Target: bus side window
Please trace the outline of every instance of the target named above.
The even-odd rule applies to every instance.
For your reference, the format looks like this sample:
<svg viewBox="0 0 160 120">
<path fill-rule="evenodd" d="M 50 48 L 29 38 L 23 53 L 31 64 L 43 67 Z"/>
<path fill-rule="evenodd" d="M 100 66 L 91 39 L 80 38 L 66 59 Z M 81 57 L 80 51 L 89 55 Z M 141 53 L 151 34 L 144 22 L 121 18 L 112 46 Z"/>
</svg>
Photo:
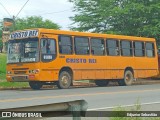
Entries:
<svg viewBox="0 0 160 120">
<path fill-rule="evenodd" d="M 149 57 L 154 57 L 155 55 L 154 44 L 151 42 L 147 42 L 146 45 L 146 56 Z"/>
<path fill-rule="evenodd" d="M 132 42 L 131 41 L 123 40 L 120 42 L 121 50 L 121 55 L 124 56 L 132 56 L 133 55 L 132 46 Z"/>
<path fill-rule="evenodd" d="M 90 50 L 89 49 L 89 39 L 86 37 L 75 37 L 75 43 L 74 41 L 75 45 L 75 54 L 82 55 L 88 55 Z"/>
<path fill-rule="evenodd" d="M 134 55 L 137 57 L 141 57 L 145 56 L 144 43 L 145 42 L 137 41 L 135 42 L 134 43 Z"/>
<path fill-rule="evenodd" d="M 119 48 L 119 41 L 114 39 L 107 39 L 106 43 L 106 47 L 107 55 L 113 56 L 117 56 L 120 55 Z"/>
<path fill-rule="evenodd" d="M 56 54 L 56 48 L 55 41 L 54 40 L 50 40 L 49 49 L 50 54 Z"/>
<path fill-rule="evenodd" d="M 46 54 L 47 52 L 47 48 L 46 50 L 47 44 L 47 40 L 45 39 L 41 39 L 41 50 L 42 54 Z"/>
<path fill-rule="evenodd" d="M 55 54 L 55 41 L 51 39 L 42 39 L 41 42 L 41 48 L 42 54 Z"/>
<path fill-rule="evenodd" d="M 60 36 L 59 37 L 59 53 L 64 54 L 72 54 L 73 52 L 72 38 L 71 36 L 66 36 L 62 35 Z"/>
<path fill-rule="evenodd" d="M 104 40 L 99 38 L 91 38 L 91 53 L 94 55 L 104 55 L 105 54 L 104 45 Z"/>
<path fill-rule="evenodd" d="M 42 62 L 49 62 L 53 61 L 56 57 L 56 43 L 54 39 L 41 39 L 41 55 L 42 53 L 41 58 Z"/>
</svg>

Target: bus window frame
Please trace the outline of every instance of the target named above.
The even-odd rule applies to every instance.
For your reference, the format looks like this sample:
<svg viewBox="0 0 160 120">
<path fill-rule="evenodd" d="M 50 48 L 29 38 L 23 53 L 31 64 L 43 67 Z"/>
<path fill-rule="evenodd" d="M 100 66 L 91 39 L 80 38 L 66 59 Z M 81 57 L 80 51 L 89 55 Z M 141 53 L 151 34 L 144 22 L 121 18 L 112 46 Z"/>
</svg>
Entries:
<svg viewBox="0 0 160 120">
<path fill-rule="evenodd" d="M 44 63 L 48 63 L 54 61 L 57 57 L 57 46 L 56 39 L 54 38 L 40 38 L 40 62 Z M 43 61 L 42 58 L 42 54 L 41 43 L 42 39 L 53 40 L 55 41 L 55 51 L 56 55 L 55 53 L 55 58 L 49 61 Z M 53 55 L 53 54 L 52 53 L 52 55 Z"/>
<path fill-rule="evenodd" d="M 120 47 L 120 52 L 122 57 L 133 57 L 134 55 L 133 42 L 134 41 L 130 40 L 122 39 L 124 40 L 120 40 L 120 45 L 119 43 Z M 130 56 L 122 55 L 122 49 L 121 42 L 124 42 L 122 41 L 126 41 L 130 42 L 131 46 L 130 49 L 131 51 L 132 49 L 131 54 Z"/>
<path fill-rule="evenodd" d="M 134 57 L 146 57 L 145 42 L 144 41 L 136 40 L 138 41 L 133 41 L 133 47 Z M 136 51 L 135 46 L 135 42 L 139 42 L 143 43 L 142 49 L 142 53 L 144 50 L 144 55 L 142 56 L 135 56 L 135 49 Z M 138 50 L 140 50 L 139 48 Z"/>
<path fill-rule="evenodd" d="M 148 41 L 150 42 L 146 41 L 145 44 L 145 54 L 147 58 L 155 58 L 156 56 L 156 52 L 155 54 L 156 50 L 155 52 L 155 46 L 154 42 L 152 42 Z M 150 57 L 151 56 L 147 56 L 147 52 L 146 49 L 147 51 L 146 46 L 147 43 L 152 43 L 153 45 L 153 49 L 152 50 L 154 55 Z"/>
<path fill-rule="evenodd" d="M 77 55 L 81 55 L 90 56 L 91 54 L 91 49 L 90 46 L 91 48 L 90 44 L 91 46 L 90 42 L 90 38 L 86 36 L 74 36 L 74 54 Z M 75 41 L 76 37 L 79 38 L 87 38 L 88 42 L 88 46 L 89 50 L 88 49 L 89 53 L 87 54 L 77 54 L 76 51 L 76 46 Z"/>
<path fill-rule="evenodd" d="M 60 55 L 73 55 L 74 53 L 74 48 L 73 37 L 70 35 L 58 35 L 58 50 Z M 59 48 L 60 44 L 59 46 L 59 40 L 60 40 L 62 36 L 69 37 L 70 37 L 72 47 L 72 51 L 71 52 L 73 53 L 70 54 L 66 54 L 60 53 L 60 46 Z"/>
<path fill-rule="evenodd" d="M 105 47 L 106 49 L 105 43 L 106 43 L 104 38 L 96 37 L 90 37 L 90 54 L 93 56 L 106 56 L 106 50 Z M 104 51 L 103 55 L 92 54 L 92 48 L 91 41 L 92 39 L 96 39 L 103 40 L 104 46 L 104 50 L 103 53 Z"/>
<path fill-rule="evenodd" d="M 121 56 L 120 44 L 120 40 L 119 39 L 111 38 L 107 38 L 105 39 L 106 43 L 105 41 L 106 46 L 105 44 L 106 48 L 105 46 L 107 56 Z M 118 47 L 116 45 L 116 50 L 118 48 L 118 54 L 116 55 L 109 55 L 108 51 L 109 53 L 108 48 L 111 48 L 109 47 L 108 46 L 107 40 L 112 40 L 117 41 L 116 44 L 118 43 Z"/>
</svg>

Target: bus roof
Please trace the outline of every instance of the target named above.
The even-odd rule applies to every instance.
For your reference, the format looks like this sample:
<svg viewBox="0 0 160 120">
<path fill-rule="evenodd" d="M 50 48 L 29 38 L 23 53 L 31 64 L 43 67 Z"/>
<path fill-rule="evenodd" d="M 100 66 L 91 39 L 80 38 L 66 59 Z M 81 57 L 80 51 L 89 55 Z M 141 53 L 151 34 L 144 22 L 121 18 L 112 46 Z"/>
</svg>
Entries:
<svg viewBox="0 0 160 120">
<path fill-rule="evenodd" d="M 39 32 L 48 34 L 52 33 L 55 34 L 59 35 L 59 34 L 63 35 L 67 35 L 80 36 L 94 37 L 103 38 L 107 38 L 118 39 L 116 38 L 121 39 L 125 39 L 129 40 L 127 39 L 134 40 L 138 40 L 151 41 L 155 41 L 155 40 L 154 38 L 140 37 L 133 36 L 121 35 L 108 34 L 96 33 L 83 32 L 73 31 L 58 30 L 52 29 L 47 29 L 39 28 L 39 30 L 38 28 Z"/>
<path fill-rule="evenodd" d="M 151 41 L 155 41 L 155 40 L 154 38 L 140 37 L 132 36 L 122 35 L 106 34 L 98 33 L 82 32 L 73 31 L 57 30 L 53 29 L 39 28 L 34 28 L 30 29 L 27 29 L 15 31 L 16 32 L 31 30 L 38 30 L 39 33 L 45 34 L 49 34 L 64 35 L 71 35 L 76 36 L 91 37 L 106 38 L 117 39 L 136 40 Z"/>
</svg>

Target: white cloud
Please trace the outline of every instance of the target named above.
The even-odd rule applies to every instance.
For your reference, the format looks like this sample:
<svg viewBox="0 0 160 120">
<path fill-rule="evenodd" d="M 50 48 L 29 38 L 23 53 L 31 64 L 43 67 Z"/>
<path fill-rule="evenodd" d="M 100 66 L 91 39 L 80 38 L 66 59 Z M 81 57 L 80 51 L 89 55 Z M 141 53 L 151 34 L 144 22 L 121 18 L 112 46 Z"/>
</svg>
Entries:
<svg viewBox="0 0 160 120">
<path fill-rule="evenodd" d="M 69 19 L 70 16 L 73 16 L 72 7 L 73 7 L 72 3 L 68 2 L 68 0 L 30 0 L 26 5 L 23 10 L 22 10 L 18 16 L 19 17 L 21 18 L 22 17 L 37 15 L 41 16 L 45 19 L 49 19 L 56 23 L 58 23 L 61 27 L 62 25 L 62 29 L 68 29 L 69 24 L 73 23 Z M 1 0 L 0 3 L 1 3 L 5 6 L 8 11 L 12 16 L 14 15 L 16 16 L 19 11 L 24 4 L 27 0 Z M 5 17 L 10 17 L 7 13 L 0 4 L 0 19 L 3 19 Z"/>
</svg>

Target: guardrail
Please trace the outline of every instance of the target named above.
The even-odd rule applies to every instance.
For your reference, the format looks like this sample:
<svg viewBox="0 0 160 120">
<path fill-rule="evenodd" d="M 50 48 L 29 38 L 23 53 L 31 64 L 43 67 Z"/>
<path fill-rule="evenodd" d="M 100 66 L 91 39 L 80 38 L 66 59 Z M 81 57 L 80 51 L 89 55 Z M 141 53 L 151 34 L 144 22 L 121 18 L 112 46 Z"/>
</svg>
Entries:
<svg viewBox="0 0 160 120">
<path fill-rule="evenodd" d="M 0 109 L 0 114 L 1 112 L 0 119 L 12 119 L 22 118 L 26 118 L 30 117 L 32 119 L 42 119 L 42 117 L 57 117 L 59 116 L 64 117 L 69 115 L 74 118 L 72 119 L 75 120 L 80 120 L 81 118 L 81 116 L 85 116 L 86 110 L 87 112 L 88 104 L 85 100 L 75 100 L 77 101 L 72 101 L 60 103 L 47 104 L 43 105 L 30 106 L 24 107 L 14 108 L 4 109 Z"/>
</svg>

